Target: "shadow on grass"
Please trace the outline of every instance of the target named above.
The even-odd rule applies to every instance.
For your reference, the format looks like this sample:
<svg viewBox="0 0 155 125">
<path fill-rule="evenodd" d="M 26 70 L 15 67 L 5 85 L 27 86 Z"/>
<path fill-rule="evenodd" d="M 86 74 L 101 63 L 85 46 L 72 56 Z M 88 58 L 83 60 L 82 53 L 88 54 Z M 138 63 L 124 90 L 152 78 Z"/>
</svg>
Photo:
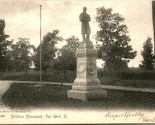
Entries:
<svg viewBox="0 0 155 125">
<path fill-rule="evenodd" d="M 71 86 L 63 86 L 62 90 L 59 90 L 60 86 L 61 85 L 48 84 L 44 84 L 44 86 L 42 86 L 42 89 L 39 93 L 39 87 L 36 87 L 37 84 L 23 83 L 13 83 L 8 90 L 9 91 L 6 91 L 2 97 L 2 101 L 3 101 L 5 105 L 9 106 L 11 108 L 26 108 L 30 107 L 43 108 L 57 108 L 78 109 L 82 110 L 89 109 L 97 109 L 101 110 L 110 109 L 138 109 L 155 109 L 154 100 L 155 95 L 146 93 L 147 94 L 141 93 L 122 92 L 110 90 L 108 92 L 108 98 L 105 98 L 100 100 L 82 101 L 78 100 L 70 99 L 67 98 L 67 90 L 71 90 Z"/>
</svg>

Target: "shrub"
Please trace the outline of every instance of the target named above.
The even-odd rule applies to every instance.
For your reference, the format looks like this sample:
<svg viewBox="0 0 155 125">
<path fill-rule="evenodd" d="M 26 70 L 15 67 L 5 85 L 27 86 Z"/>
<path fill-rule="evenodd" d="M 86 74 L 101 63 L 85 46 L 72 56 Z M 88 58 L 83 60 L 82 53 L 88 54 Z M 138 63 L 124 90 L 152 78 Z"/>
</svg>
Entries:
<svg viewBox="0 0 155 125">
<path fill-rule="evenodd" d="M 125 71 L 123 72 L 119 72 L 118 75 L 120 78 L 120 79 L 133 80 L 155 80 L 155 72 L 151 71 Z"/>
</svg>

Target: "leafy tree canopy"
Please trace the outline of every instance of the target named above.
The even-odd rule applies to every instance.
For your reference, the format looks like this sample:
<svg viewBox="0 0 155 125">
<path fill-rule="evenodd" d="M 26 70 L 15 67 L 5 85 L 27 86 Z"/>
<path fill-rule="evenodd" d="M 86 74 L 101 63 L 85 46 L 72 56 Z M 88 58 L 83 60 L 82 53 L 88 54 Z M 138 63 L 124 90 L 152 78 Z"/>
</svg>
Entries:
<svg viewBox="0 0 155 125">
<path fill-rule="evenodd" d="M 127 63 L 136 56 L 136 51 L 133 51 L 132 46 L 128 44 L 131 40 L 127 34 L 128 32 L 127 27 L 124 23 L 124 18 L 118 13 L 113 13 L 113 11 L 111 8 L 107 9 L 106 10 L 104 6 L 103 7 L 97 8 L 96 11 L 97 13 L 96 20 L 98 23 L 99 29 L 96 34 L 97 45 L 98 51 L 98 57 L 103 60 L 105 61 L 105 68 L 109 70 L 116 70 L 123 69 L 127 68 Z"/>
<path fill-rule="evenodd" d="M 8 35 L 6 35 L 4 31 L 5 29 L 5 20 L 0 19 L 0 71 L 2 75 L 3 73 L 7 68 L 8 62 L 9 61 L 8 58 L 8 48 L 11 44 L 13 42 L 6 39 L 10 36 Z"/>
<path fill-rule="evenodd" d="M 17 43 L 12 45 L 12 57 L 13 69 L 17 71 L 28 71 L 28 70 L 32 64 L 33 50 L 34 52 L 35 47 L 32 45 L 30 43 L 27 38 L 19 38 L 19 41 Z"/>
<path fill-rule="evenodd" d="M 57 30 L 52 31 L 54 32 L 48 32 L 48 33 L 44 35 L 43 40 L 41 44 L 41 51 L 42 49 L 41 53 L 42 61 L 41 59 L 42 63 L 42 69 L 43 71 L 47 71 L 47 69 L 51 68 L 54 63 L 54 59 L 56 56 L 56 52 L 58 49 L 55 45 L 59 42 L 57 41 L 61 41 L 63 40 L 62 37 L 58 36 L 59 31 Z M 40 63 L 40 45 L 39 45 L 36 50 L 36 52 L 35 50 L 36 54 L 34 58 L 35 58 L 34 61 L 35 67 L 36 65 L 37 70 L 39 70 L 40 65 L 39 61 Z"/>
<path fill-rule="evenodd" d="M 151 38 L 148 37 L 146 41 L 144 42 L 143 47 L 143 52 L 142 50 L 141 54 L 143 57 L 142 65 L 141 63 L 139 66 L 141 69 L 149 70 L 153 70 L 154 66 L 153 67 L 155 56 L 154 58 L 153 51 L 153 46 L 151 42 Z"/>
<path fill-rule="evenodd" d="M 64 70 L 62 71 L 71 70 L 75 70 L 76 68 L 76 59 L 75 54 L 77 47 L 78 49 L 79 43 L 79 39 L 74 36 L 71 37 L 66 40 L 67 44 L 62 47 L 58 52 L 58 57 L 56 61 L 55 68 L 57 68 L 59 70 Z"/>
</svg>

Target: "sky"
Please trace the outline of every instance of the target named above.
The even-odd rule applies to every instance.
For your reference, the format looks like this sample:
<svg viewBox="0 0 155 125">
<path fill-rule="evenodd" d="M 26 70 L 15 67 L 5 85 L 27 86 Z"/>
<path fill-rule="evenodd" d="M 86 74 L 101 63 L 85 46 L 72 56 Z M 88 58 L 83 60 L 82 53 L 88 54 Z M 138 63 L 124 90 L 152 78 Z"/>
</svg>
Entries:
<svg viewBox="0 0 155 125">
<path fill-rule="evenodd" d="M 5 19 L 6 24 L 5 31 L 6 34 L 10 35 L 10 39 L 14 39 L 15 43 L 19 37 L 24 38 L 29 38 L 31 43 L 37 47 L 40 42 L 40 5 L 42 5 L 41 11 L 42 13 L 42 36 L 49 32 L 51 32 L 56 29 L 60 31 L 59 35 L 66 39 L 72 36 L 75 36 L 82 40 L 81 35 L 81 25 L 79 19 L 79 15 L 82 11 L 82 9 L 85 5 L 87 8 L 87 13 L 91 16 L 91 20 L 90 24 L 91 30 L 90 40 L 95 44 L 95 40 L 94 37 L 98 29 L 98 25 L 95 19 L 96 13 L 96 9 L 103 6 L 106 8 L 112 8 L 114 13 L 118 13 L 125 18 L 125 24 L 127 25 L 129 33 L 128 34 L 131 39 L 130 45 L 132 45 L 133 49 L 137 51 L 137 55 L 134 59 L 129 62 L 129 67 L 138 67 L 142 60 L 141 52 L 143 48 L 143 44 L 149 36 L 152 38 L 152 45 L 154 41 L 153 36 L 152 9 L 151 0 L 0 0 L 0 19 Z M 103 62 L 98 60 L 96 65 L 100 66 Z M 66 43 L 60 43 L 58 46 L 60 47 Z"/>
</svg>

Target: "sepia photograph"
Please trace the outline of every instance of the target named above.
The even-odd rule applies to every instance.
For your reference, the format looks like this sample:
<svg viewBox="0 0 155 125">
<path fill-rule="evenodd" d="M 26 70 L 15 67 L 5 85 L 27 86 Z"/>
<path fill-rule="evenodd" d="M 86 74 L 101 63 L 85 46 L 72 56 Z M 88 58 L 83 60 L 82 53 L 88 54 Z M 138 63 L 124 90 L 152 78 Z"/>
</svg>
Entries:
<svg viewBox="0 0 155 125">
<path fill-rule="evenodd" d="M 0 0 L 0 123 L 3 124 L 115 124 L 138 123 L 142 124 L 155 123 L 155 0 L 62 0 Z"/>
</svg>

